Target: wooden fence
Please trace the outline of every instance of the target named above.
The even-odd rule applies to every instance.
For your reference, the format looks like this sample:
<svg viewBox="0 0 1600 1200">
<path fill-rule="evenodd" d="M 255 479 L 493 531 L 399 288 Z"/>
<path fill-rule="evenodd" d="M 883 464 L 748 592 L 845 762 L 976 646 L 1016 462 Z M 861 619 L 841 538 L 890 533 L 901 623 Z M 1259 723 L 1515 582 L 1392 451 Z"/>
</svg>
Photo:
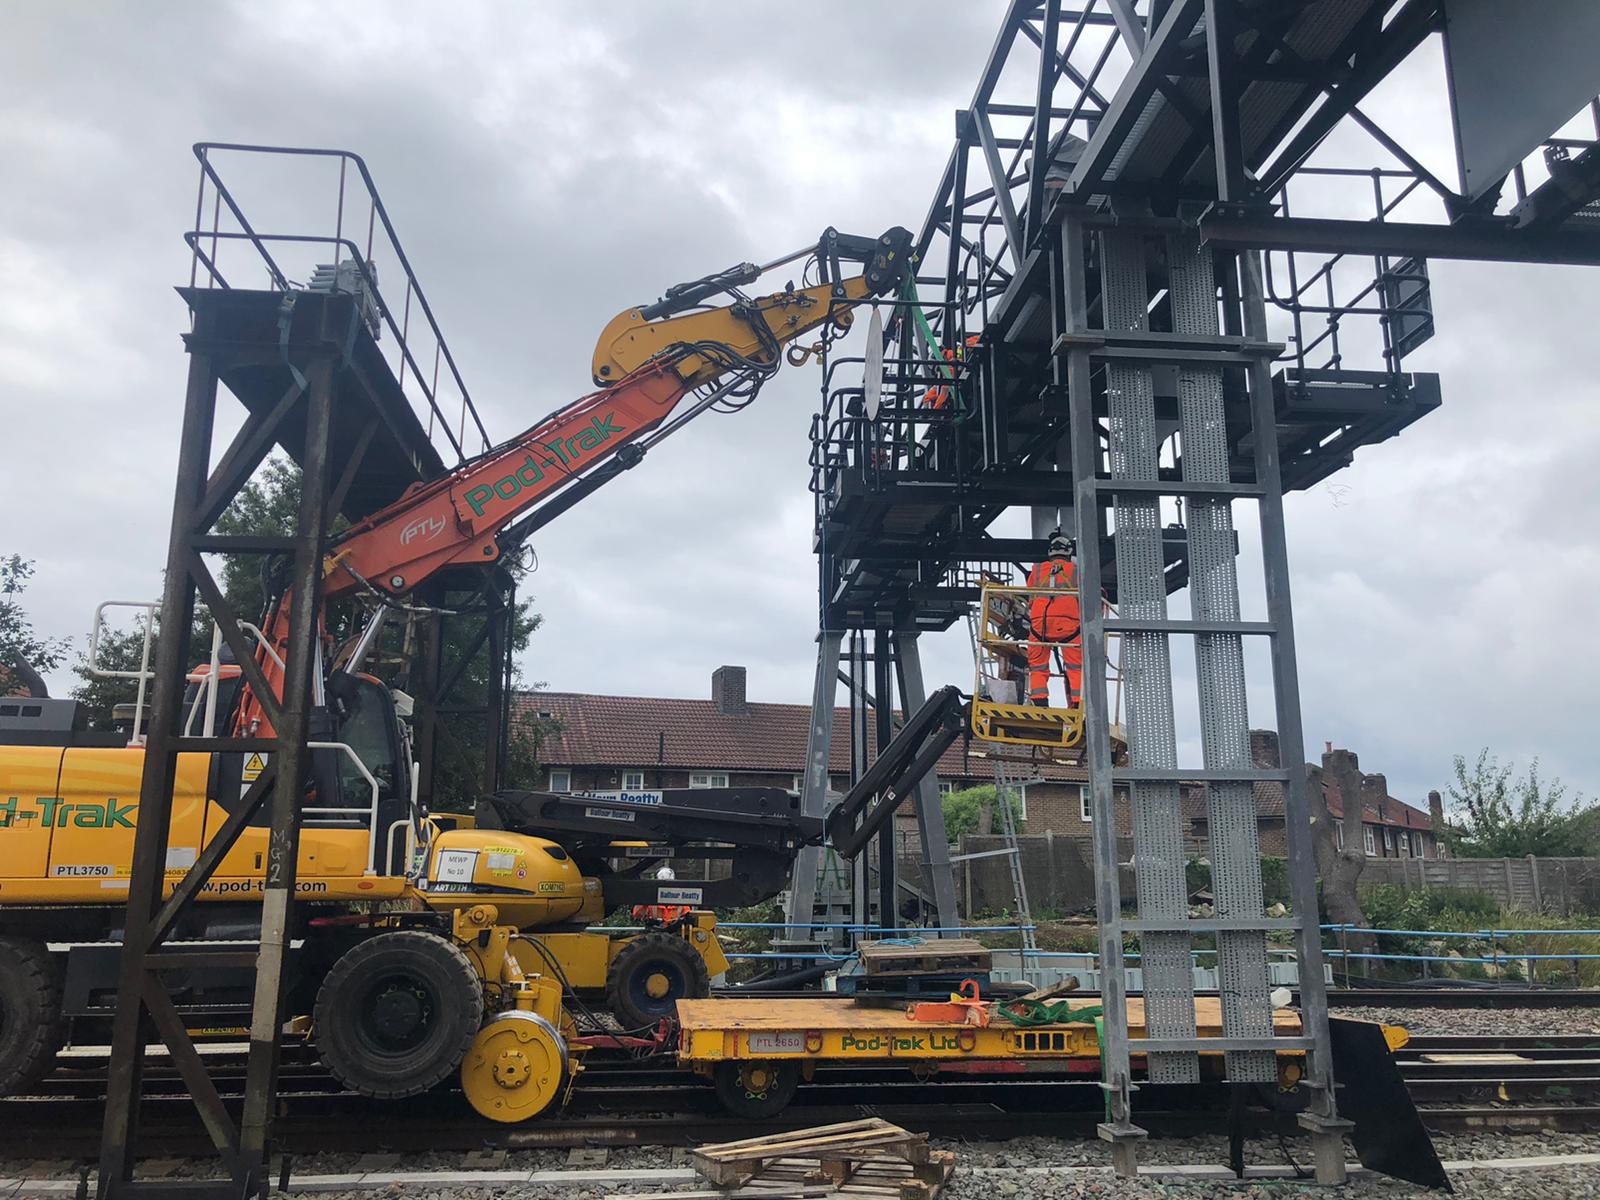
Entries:
<svg viewBox="0 0 1600 1200">
<path fill-rule="evenodd" d="M 1389 884 L 1409 891 L 1438 888 L 1480 892 L 1495 898 L 1504 908 L 1564 915 L 1575 911 L 1600 912 L 1600 857 L 1544 858 L 1529 856 L 1525 858 L 1480 859 L 1368 859 L 1360 878 L 1360 885 Z"/>
</svg>

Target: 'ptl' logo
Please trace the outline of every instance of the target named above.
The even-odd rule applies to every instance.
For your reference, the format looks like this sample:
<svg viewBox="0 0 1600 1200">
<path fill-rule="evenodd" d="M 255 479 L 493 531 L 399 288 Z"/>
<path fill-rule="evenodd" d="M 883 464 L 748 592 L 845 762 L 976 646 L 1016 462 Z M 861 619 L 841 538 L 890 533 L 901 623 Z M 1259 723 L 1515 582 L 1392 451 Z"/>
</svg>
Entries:
<svg viewBox="0 0 1600 1200">
<path fill-rule="evenodd" d="M 405 546 L 418 539 L 432 540 L 445 530 L 445 521 L 443 517 L 431 516 L 423 516 L 406 525 L 400 535 L 401 546 Z"/>
<path fill-rule="evenodd" d="M 475 515 L 481 517 L 492 497 L 510 501 L 524 490 L 535 487 L 543 480 L 546 469 L 575 469 L 589 452 L 603 445 L 626 430 L 616 424 L 617 414 L 613 412 L 601 417 L 591 418 L 591 426 L 570 437 L 554 439 L 543 446 L 550 456 L 537 460 L 531 452 L 516 470 L 491 484 L 480 484 L 468 490 L 464 498 Z"/>
</svg>

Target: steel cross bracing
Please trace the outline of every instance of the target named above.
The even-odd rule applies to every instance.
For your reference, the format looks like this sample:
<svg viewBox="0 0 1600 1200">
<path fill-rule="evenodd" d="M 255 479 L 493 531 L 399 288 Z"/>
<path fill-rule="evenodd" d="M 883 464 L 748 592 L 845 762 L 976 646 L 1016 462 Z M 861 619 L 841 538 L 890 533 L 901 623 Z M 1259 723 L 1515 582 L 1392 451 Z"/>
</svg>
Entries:
<svg viewBox="0 0 1600 1200">
<path fill-rule="evenodd" d="M 1136 1140 L 1122 1011 L 1122 934 L 1137 934 L 1145 961 L 1154 1078 L 1195 1077 L 1189 953 L 1194 934 L 1215 933 L 1224 988 L 1227 1071 L 1238 1080 L 1268 1076 L 1265 933 L 1292 930 L 1299 952 L 1320 1178 L 1342 1173 L 1328 1057 L 1281 494 L 1315 484 L 1439 405 L 1438 377 L 1406 371 L 1404 358 L 1434 332 L 1427 257 L 1600 262 L 1593 220 L 1600 207 L 1600 106 L 1590 105 L 1592 133 L 1530 140 L 1498 187 L 1446 183 L 1371 112 L 1373 91 L 1444 25 L 1448 0 L 1328 0 L 1287 4 L 1226 0 L 1016 0 L 1006 11 L 916 241 L 920 275 L 906 295 L 880 303 L 886 331 L 882 383 L 867 395 L 858 358 L 830 357 L 811 439 L 822 646 L 876 627 L 939 630 L 961 619 L 985 580 L 1039 560 L 1053 524 L 1076 527 L 1085 594 L 1098 583 L 1120 609 L 1114 620 L 1085 603 L 1088 757 L 1095 812 L 1110 815 L 1114 782 L 1131 782 L 1139 917 L 1122 918 L 1113 821 L 1095 821 L 1113 1142 L 1119 1169 L 1132 1170 Z M 1252 789 L 1263 782 L 1285 785 L 1295 918 L 1274 923 L 1262 914 Z M 1205 784 L 1218 914 L 1205 924 L 1186 917 L 1178 784 Z M 1269 639 L 1281 766 L 1250 766 L 1242 646 L 1246 635 Z M 1169 641 L 1192 637 L 1198 662 L 1201 765 L 1176 761 Z M 1258 507 L 1269 619 L 1240 620 L 1233 501 Z M 1103 685 L 1107 631 L 1124 635 L 1130 765 L 1113 768 Z M 1304 216 L 1306 201 L 1363 187 L 1338 218 Z M 1032 509 L 1031 537 L 993 536 L 996 519 L 1019 505 Z M 1187 585 L 1191 616 L 1170 618 L 1165 597 Z"/>
<path fill-rule="evenodd" d="M 396 499 L 409 485 L 443 472 L 444 458 L 477 451 L 482 429 L 363 165 L 351 154 L 203 145 L 195 228 L 184 235 L 195 254 L 195 278 L 181 292 L 191 311 L 190 357 L 160 629 L 187 632 L 202 604 L 272 721 L 275 737 L 181 734 L 186 676 L 204 654 L 183 632 L 158 639 L 113 1032 L 98 1194 L 253 1196 L 265 1190 L 290 945 L 300 930 L 294 900 L 301 788 L 313 753 L 306 741 L 324 739 L 318 614 L 326 543 L 336 517 L 354 520 Z M 472 568 L 442 576 L 427 600 L 452 606 L 413 612 L 411 674 L 398 681 L 420 700 L 414 743 L 426 801 L 447 727 L 480 723 L 485 753 L 478 783 L 492 791 L 504 760 L 507 652 L 515 606 L 513 577 L 503 568 Z M 240 1120 L 223 1105 L 167 988 L 166 972 L 254 970 L 250 1057 Z M 217 1150 L 224 1179 L 183 1181 L 136 1178 L 139 1099 L 145 1046 L 166 1044 Z M 329 235 L 258 230 L 222 179 L 216 162 L 224 151 L 309 158 L 336 166 L 337 200 Z M 168 841 L 176 760 L 181 753 L 261 753 L 269 763 L 183 877 L 167 892 Z M 196 947 L 182 942 L 195 900 L 246 826 L 267 824 L 271 829 L 258 944 Z M 242 624 L 261 615 L 234 611 L 204 556 L 218 553 L 286 559 L 292 603 L 284 691 L 277 700 L 256 664 L 254 644 Z M 301 500 L 294 530 L 282 536 L 223 536 L 214 532 L 218 519 L 275 447 L 301 468 Z M 375 286 L 374 246 L 399 263 L 405 298 L 392 310 Z M 214 443 L 223 389 L 243 405 L 245 420 L 226 447 Z M 334 262 L 301 288 L 287 274 L 292 247 Z M 263 265 L 273 286 L 261 291 L 229 286 L 245 275 L 224 253 L 229 245 L 246 253 L 252 276 Z M 442 405 L 448 384 L 456 402 Z"/>
</svg>

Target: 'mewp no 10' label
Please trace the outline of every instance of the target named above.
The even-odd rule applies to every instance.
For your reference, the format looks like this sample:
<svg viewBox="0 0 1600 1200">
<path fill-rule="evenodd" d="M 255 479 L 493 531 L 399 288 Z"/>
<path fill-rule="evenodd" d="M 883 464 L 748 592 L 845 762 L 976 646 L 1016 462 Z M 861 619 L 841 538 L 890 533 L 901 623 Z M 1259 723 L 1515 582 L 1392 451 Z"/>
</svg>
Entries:
<svg viewBox="0 0 1600 1200">
<path fill-rule="evenodd" d="M 447 883 L 467 883 L 473 880 L 477 857 L 477 851 L 444 850 L 438 856 L 435 875 L 437 881 Z"/>
</svg>

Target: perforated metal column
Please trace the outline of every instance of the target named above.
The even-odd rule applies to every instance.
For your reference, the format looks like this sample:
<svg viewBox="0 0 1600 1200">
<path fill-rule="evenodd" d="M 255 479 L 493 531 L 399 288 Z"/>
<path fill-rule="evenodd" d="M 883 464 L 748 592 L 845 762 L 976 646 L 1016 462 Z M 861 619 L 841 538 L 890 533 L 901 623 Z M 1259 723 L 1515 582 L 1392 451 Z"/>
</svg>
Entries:
<svg viewBox="0 0 1600 1200">
<path fill-rule="evenodd" d="M 1130 791 L 1138 908 L 1141 922 L 1175 922 L 1187 919 L 1186 861 L 1179 787 L 1176 781 L 1135 783 Z M 1125 634 L 1122 662 L 1130 767 L 1171 772 L 1177 768 L 1169 637 L 1161 631 Z M 1118 491 L 1114 503 L 1114 530 L 1120 612 L 1124 619 L 1163 621 L 1167 615 L 1159 497 Z M 1113 481 L 1154 482 L 1158 479 L 1158 443 L 1150 366 L 1117 359 L 1106 368 L 1110 474 Z M 1151 1039 L 1195 1039 L 1196 1029 L 1190 937 L 1182 932 L 1142 932 L 1140 944 L 1146 1026 Z M 1106 334 L 1148 331 L 1147 240 L 1135 231 L 1108 231 L 1102 235 L 1102 291 Z M 1191 1052 L 1149 1054 L 1149 1079 L 1159 1083 L 1199 1082 L 1199 1056 Z M 1095 821 L 1114 821 L 1114 813 L 1095 812 Z M 1101 923 L 1117 919 L 1117 914 L 1100 913 Z"/>
<path fill-rule="evenodd" d="M 1215 914 L 1220 919 L 1257 920 L 1264 915 L 1258 831 L 1252 782 L 1213 782 L 1205 785 Z M 1237 633 L 1196 633 L 1195 645 L 1204 767 L 1209 770 L 1250 770 L 1251 759 L 1242 637 Z M 1188 501 L 1187 516 L 1192 616 L 1198 622 L 1237 622 L 1241 620 L 1231 500 L 1197 496 Z M 1183 475 L 1186 483 L 1230 483 L 1221 368 L 1190 363 L 1181 367 L 1177 376 Z M 1256 929 L 1217 932 L 1219 980 L 1225 1037 L 1270 1037 L 1272 1032 L 1264 933 Z M 1213 255 L 1191 232 L 1168 238 L 1169 283 L 1173 328 L 1178 335 L 1214 337 L 1220 332 Z M 1275 1058 L 1271 1053 L 1240 1051 L 1227 1053 L 1227 1076 L 1238 1081 L 1272 1081 L 1276 1076 Z"/>
</svg>

